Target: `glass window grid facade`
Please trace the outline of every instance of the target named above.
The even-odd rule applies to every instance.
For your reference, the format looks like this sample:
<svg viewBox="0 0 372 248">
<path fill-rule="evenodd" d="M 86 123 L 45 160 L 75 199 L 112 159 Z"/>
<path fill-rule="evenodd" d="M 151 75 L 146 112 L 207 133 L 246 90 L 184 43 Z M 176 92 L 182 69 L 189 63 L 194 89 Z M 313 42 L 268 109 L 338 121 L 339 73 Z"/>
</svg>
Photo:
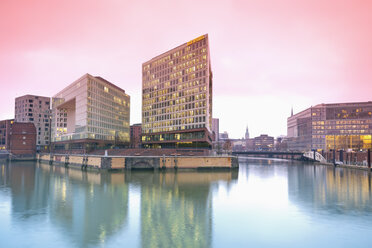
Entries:
<svg viewBox="0 0 372 248">
<path fill-rule="evenodd" d="M 324 150 L 338 149 L 349 150 L 364 150 L 372 148 L 372 102 L 366 102 L 363 103 L 329 104 L 324 104 L 310 108 L 292 117 L 288 118 L 288 136 L 296 138 L 292 149 L 296 147 L 300 150 L 311 150 L 309 149 Z M 304 122 L 307 127 L 306 132 L 298 132 L 301 128 L 301 116 L 305 113 L 308 119 Z"/>
<path fill-rule="evenodd" d="M 53 99 L 53 117 L 52 142 L 72 140 L 89 139 L 120 142 L 130 142 L 129 128 L 130 119 L 130 97 L 121 90 L 101 78 L 91 76 L 87 74 L 59 93 Z M 74 109 L 65 108 L 61 105 L 70 101 L 75 101 Z M 69 129 L 69 120 L 74 120 L 73 127 Z"/>
<path fill-rule="evenodd" d="M 178 47 L 143 64 L 142 70 L 143 76 L 142 119 L 142 133 L 154 133 L 189 129 L 204 128 L 211 130 L 212 102 L 212 75 L 210 69 L 208 42 L 207 34 Z"/>
</svg>

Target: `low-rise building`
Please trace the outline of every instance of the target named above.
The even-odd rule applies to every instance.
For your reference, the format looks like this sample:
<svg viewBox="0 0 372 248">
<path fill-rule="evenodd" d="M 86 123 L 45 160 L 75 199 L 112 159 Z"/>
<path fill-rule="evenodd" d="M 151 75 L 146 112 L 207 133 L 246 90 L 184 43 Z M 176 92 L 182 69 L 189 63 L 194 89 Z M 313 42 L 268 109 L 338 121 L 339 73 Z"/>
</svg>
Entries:
<svg viewBox="0 0 372 248">
<path fill-rule="evenodd" d="M 254 147 L 256 151 L 269 151 L 273 150 L 274 146 L 274 137 L 268 136 L 267 134 L 263 134 L 259 136 L 254 138 Z"/>
<path fill-rule="evenodd" d="M 20 123 L 14 122 L 11 127 L 10 136 L 9 149 L 11 153 L 14 158 L 34 158 L 36 151 L 36 140 L 37 134 L 35 126 L 33 123 Z"/>
<path fill-rule="evenodd" d="M 246 144 L 246 150 L 249 151 L 254 151 L 255 149 L 255 139 L 253 138 L 249 138 L 245 140 Z"/>
<path fill-rule="evenodd" d="M 36 139 L 37 135 L 35 125 L 32 123 L 21 123 L 15 122 L 11 119 L 12 120 L 6 120 L 0 121 L 0 150 L 6 151 L 12 155 L 12 157 L 19 158 L 33 158 L 36 152 Z"/>
<path fill-rule="evenodd" d="M 225 140 L 229 139 L 229 135 L 227 131 L 222 132 L 224 133 L 219 133 L 219 140 Z"/>
<path fill-rule="evenodd" d="M 14 120 L 15 119 L 11 119 L 7 120 L 4 120 L 0 121 L 0 150 L 9 150 L 10 134 L 12 124 L 13 126 Z"/>
</svg>

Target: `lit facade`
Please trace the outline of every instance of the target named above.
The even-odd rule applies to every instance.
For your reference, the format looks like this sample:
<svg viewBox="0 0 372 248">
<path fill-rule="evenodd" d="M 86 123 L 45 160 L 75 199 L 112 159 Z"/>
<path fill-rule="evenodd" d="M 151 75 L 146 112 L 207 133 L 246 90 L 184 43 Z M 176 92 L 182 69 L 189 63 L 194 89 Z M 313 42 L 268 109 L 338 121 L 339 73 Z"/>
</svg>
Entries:
<svg viewBox="0 0 372 248">
<path fill-rule="evenodd" d="M 267 134 L 263 134 L 259 136 L 254 138 L 254 150 L 259 151 L 269 151 L 273 150 L 274 146 L 274 137 L 266 135 Z"/>
<path fill-rule="evenodd" d="M 355 103 L 320 104 L 305 110 L 288 118 L 287 123 L 288 147 L 291 150 L 298 150 L 302 151 L 315 149 L 320 150 L 342 149 L 345 150 L 364 150 L 372 148 L 371 143 L 372 135 L 372 102 L 359 102 Z"/>
<path fill-rule="evenodd" d="M 35 125 L 37 134 L 36 143 L 38 150 L 42 149 L 46 149 L 50 144 L 50 133 L 51 129 L 50 116 L 51 111 L 50 108 L 50 97 L 37 96 L 33 95 L 24 95 L 26 96 L 17 97 L 15 100 L 15 122 L 24 123 L 32 123 Z"/>
<path fill-rule="evenodd" d="M 142 64 L 142 141 L 145 147 L 152 147 L 156 148 L 165 147 L 210 147 L 212 143 L 212 74 L 210 61 L 208 35 L 203 35 L 162 54 Z"/>
<path fill-rule="evenodd" d="M 82 148 L 81 144 L 93 143 L 94 145 L 101 144 L 107 144 L 116 145 L 125 143 L 129 143 L 130 138 L 129 134 L 130 112 L 130 97 L 120 88 L 100 77 L 96 77 L 86 74 L 80 78 L 57 94 L 52 99 L 52 142 L 61 144 L 65 143 L 76 144 L 76 148 Z"/>
</svg>

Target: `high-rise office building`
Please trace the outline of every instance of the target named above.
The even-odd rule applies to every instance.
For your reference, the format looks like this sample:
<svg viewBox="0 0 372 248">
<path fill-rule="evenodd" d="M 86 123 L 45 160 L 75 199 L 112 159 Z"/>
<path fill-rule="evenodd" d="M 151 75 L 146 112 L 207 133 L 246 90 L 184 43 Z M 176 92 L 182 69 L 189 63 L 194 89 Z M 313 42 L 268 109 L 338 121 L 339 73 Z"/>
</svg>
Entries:
<svg viewBox="0 0 372 248">
<path fill-rule="evenodd" d="M 208 35 L 206 34 L 181 45 L 154 58 L 142 64 L 142 141 L 145 147 L 161 148 L 194 147 L 211 147 L 212 141 L 212 75 L 210 59 Z"/>
<path fill-rule="evenodd" d="M 353 103 L 320 104 L 309 108 L 289 117 L 287 123 L 288 148 L 291 150 L 297 150 L 304 151 L 313 149 L 320 150 L 340 149 L 349 150 L 364 150 L 372 148 L 371 140 L 372 138 L 372 102 L 357 102 Z"/>
<path fill-rule="evenodd" d="M 130 97 L 120 88 L 100 77 L 96 77 L 86 74 L 61 91 L 52 98 L 52 140 L 55 149 L 83 149 L 91 147 L 105 147 L 115 145 L 121 145 L 130 141 L 129 131 L 130 115 Z"/>
<path fill-rule="evenodd" d="M 38 150 L 42 150 L 47 148 L 50 143 L 50 132 L 51 128 L 50 117 L 50 98 L 41 96 L 29 95 L 24 95 L 15 99 L 15 122 L 23 123 L 27 123 L 29 122 L 34 124 L 36 128 L 37 137 L 36 138 L 36 146 Z"/>
</svg>

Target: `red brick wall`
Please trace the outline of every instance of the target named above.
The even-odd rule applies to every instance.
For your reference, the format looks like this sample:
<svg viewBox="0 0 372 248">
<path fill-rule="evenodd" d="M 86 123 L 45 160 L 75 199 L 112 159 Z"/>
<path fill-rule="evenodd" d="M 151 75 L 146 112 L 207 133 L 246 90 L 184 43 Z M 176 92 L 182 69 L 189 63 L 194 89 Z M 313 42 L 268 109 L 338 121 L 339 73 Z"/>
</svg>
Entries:
<svg viewBox="0 0 372 248">
<path fill-rule="evenodd" d="M 140 148 L 141 146 L 142 141 L 141 138 L 142 129 L 141 126 L 137 126 L 133 125 L 130 127 L 131 137 L 130 136 L 131 141 L 131 147 L 134 148 Z"/>
<path fill-rule="evenodd" d="M 32 155 L 36 153 L 36 129 L 33 123 L 14 123 L 11 128 L 10 137 L 10 150 L 12 154 L 17 155 Z"/>
</svg>

